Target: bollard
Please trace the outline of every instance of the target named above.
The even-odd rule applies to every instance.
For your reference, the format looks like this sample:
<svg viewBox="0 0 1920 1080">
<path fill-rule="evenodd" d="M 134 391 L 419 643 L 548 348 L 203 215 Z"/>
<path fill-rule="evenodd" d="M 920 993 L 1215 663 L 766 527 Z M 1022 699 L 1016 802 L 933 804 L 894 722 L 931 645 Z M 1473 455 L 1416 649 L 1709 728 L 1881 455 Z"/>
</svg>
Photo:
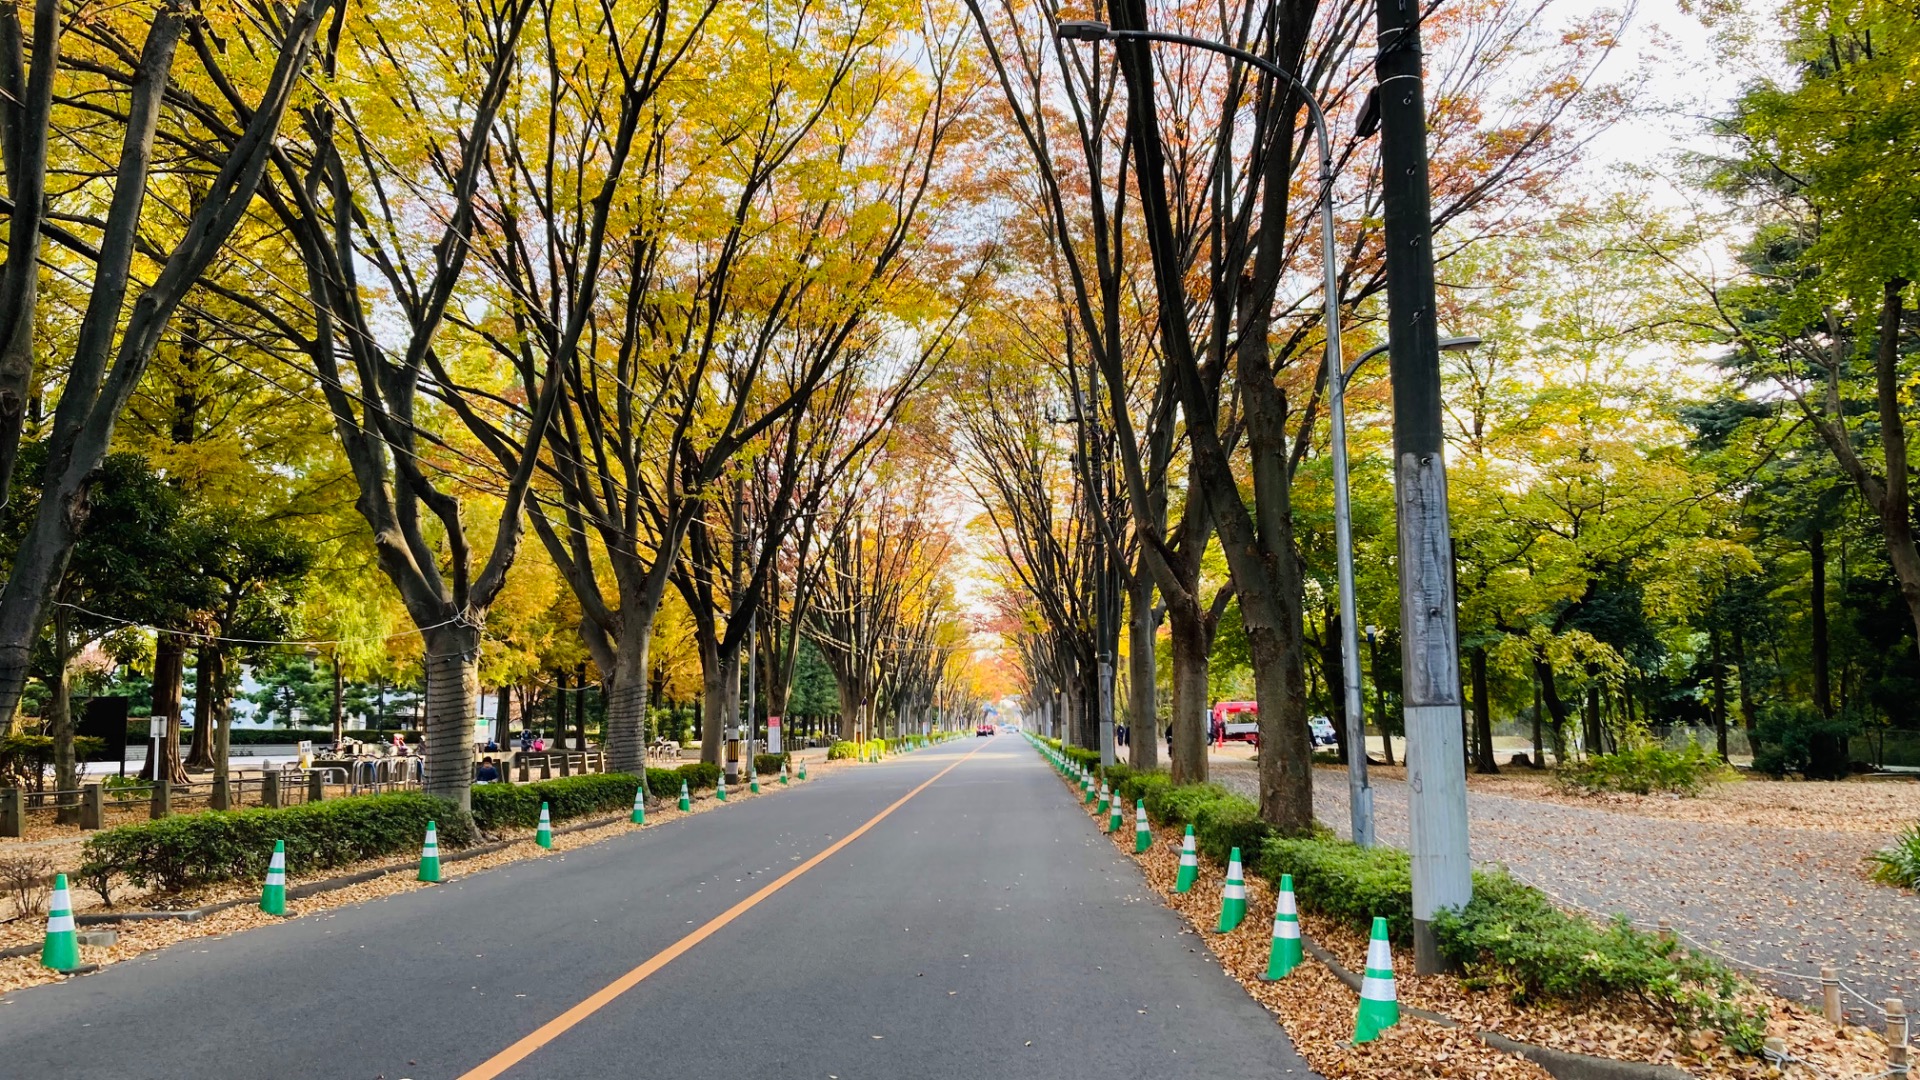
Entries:
<svg viewBox="0 0 1920 1080">
<path fill-rule="evenodd" d="M 171 783 L 165 780 L 156 780 L 153 785 L 150 807 L 150 819 L 155 820 L 163 819 L 171 814 Z"/>
<path fill-rule="evenodd" d="M 1820 972 L 1820 982 L 1823 994 L 1823 1011 L 1828 1022 L 1840 1027 L 1844 1021 L 1837 970 L 1832 967 L 1821 967 Z"/>
<path fill-rule="evenodd" d="M 1785 1040 L 1779 1037 L 1766 1037 L 1763 1044 L 1763 1060 L 1773 1063 L 1783 1062 L 1787 1055 L 1787 1050 Z"/>
<path fill-rule="evenodd" d="M 280 773 L 270 770 L 262 774 L 261 806 L 268 808 L 279 808 L 281 804 Z"/>
<path fill-rule="evenodd" d="M 552 763 L 551 754 L 541 756 L 541 780 L 547 780 L 552 778 L 552 771 L 551 767 Z"/>
<path fill-rule="evenodd" d="M 1910 1072 L 1910 1049 L 1905 1046 L 1890 1046 L 1888 1050 L 1888 1069 L 1886 1075 L 1894 1080 L 1908 1076 Z"/>
<path fill-rule="evenodd" d="M 223 774 L 216 774 L 211 783 L 210 808 L 217 811 L 229 810 L 231 806 L 229 778 Z"/>
<path fill-rule="evenodd" d="M 518 759 L 518 779 L 520 783 L 528 783 L 530 780 L 530 767 L 528 761 L 524 758 Z"/>
<path fill-rule="evenodd" d="M 17 788 L 0 789 L 0 836 L 19 837 L 23 835 L 25 814 L 24 790 Z"/>
<path fill-rule="evenodd" d="M 96 783 L 82 785 L 80 812 L 80 825 L 83 830 L 97 830 L 104 827 L 104 794 L 103 785 Z"/>
<path fill-rule="evenodd" d="M 1885 1025 L 1885 1040 L 1891 1046 L 1907 1046 L 1909 1038 L 1908 1020 L 1902 998 L 1887 998 L 1884 1003 Z"/>
<path fill-rule="evenodd" d="M 308 792 L 307 797 L 309 802 L 320 802 L 325 800 L 325 774 L 317 770 L 309 773 L 308 778 Z"/>
<path fill-rule="evenodd" d="M 1659 918 L 1657 925 L 1657 934 L 1660 940 L 1667 942 L 1672 942 L 1675 937 L 1671 922 L 1666 918 Z"/>
<path fill-rule="evenodd" d="M 559 767 L 559 773 L 562 778 L 571 777 L 571 755 L 563 752 L 560 756 Z"/>
</svg>

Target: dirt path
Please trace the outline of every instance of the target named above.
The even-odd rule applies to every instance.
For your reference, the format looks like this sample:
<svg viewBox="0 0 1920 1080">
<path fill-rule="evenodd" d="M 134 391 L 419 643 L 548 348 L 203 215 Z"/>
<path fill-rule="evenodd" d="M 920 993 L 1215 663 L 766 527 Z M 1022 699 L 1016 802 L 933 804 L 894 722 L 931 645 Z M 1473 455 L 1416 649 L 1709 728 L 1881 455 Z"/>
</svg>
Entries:
<svg viewBox="0 0 1920 1080">
<path fill-rule="evenodd" d="M 1717 800 L 1653 800 L 1645 808 L 1579 806 L 1563 799 L 1498 794 L 1477 785 L 1468 793 L 1474 858 L 1478 863 L 1504 863 L 1513 873 L 1569 904 L 1599 913 L 1623 913 L 1649 928 L 1662 916 L 1700 945 L 1722 952 L 1752 969 L 1775 990 L 1798 999 L 1817 998 L 1819 967 L 1837 965 L 1844 983 L 1874 1003 L 1895 995 L 1912 1004 L 1920 995 L 1920 896 L 1866 881 L 1860 870 L 1863 854 L 1888 842 L 1903 822 L 1881 812 L 1842 814 L 1846 800 L 1886 801 L 1878 785 L 1753 785 Z M 1381 769 L 1374 780 L 1377 827 L 1381 840 L 1403 847 L 1408 841 L 1407 784 Z M 1315 771 L 1315 815 L 1344 836 L 1349 829 L 1345 770 L 1321 768 Z M 1251 763 L 1236 756 L 1213 759 L 1213 779 L 1247 795 L 1258 787 Z M 1793 805 L 1791 787 L 1829 788 L 1807 807 Z M 1846 1006 L 1856 1019 L 1880 1020 L 1857 996 L 1845 994 Z M 1762 823 L 1768 799 L 1779 822 Z M 1914 794 L 1896 792 L 1901 807 Z"/>
</svg>

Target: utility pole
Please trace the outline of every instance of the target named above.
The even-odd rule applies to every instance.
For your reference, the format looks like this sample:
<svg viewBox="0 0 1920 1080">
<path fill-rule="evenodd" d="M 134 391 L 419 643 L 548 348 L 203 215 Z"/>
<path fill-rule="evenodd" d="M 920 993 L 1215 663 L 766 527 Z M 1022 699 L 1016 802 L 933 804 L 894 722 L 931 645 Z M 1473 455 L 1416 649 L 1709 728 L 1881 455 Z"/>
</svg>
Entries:
<svg viewBox="0 0 1920 1080">
<path fill-rule="evenodd" d="M 1456 616 L 1443 445 L 1441 389 L 1419 22 L 1420 0 L 1381 0 L 1377 5 L 1378 50 L 1377 59 L 1392 390 L 1404 691 L 1411 828 L 1412 888 L 1416 972 L 1433 974 L 1445 967 L 1431 928 L 1436 911 L 1465 906 L 1471 895 Z"/>
</svg>

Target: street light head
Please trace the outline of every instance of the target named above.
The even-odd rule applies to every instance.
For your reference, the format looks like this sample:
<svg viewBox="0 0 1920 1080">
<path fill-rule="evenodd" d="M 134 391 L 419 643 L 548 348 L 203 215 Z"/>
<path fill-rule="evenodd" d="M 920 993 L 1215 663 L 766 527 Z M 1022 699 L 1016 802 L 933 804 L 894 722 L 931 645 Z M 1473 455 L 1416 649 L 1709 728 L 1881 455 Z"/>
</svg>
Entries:
<svg viewBox="0 0 1920 1080">
<path fill-rule="evenodd" d="M 1441 351 L 1465 351 L 1473 349 L 1483 344 L 1483 338 L 1476 335 L 1466 335 L 1462 336 L 1443 338 L 1438 343 Z"/>
<path fill-rule="evenodd" d="M 1113 38 L 1113 32 L 1107 23 L 1095 20 L 1062 20 L 1057 25 L 1056 34 L 1059 39 L 1071 41 L 1103 41 Z"/>
</svg>

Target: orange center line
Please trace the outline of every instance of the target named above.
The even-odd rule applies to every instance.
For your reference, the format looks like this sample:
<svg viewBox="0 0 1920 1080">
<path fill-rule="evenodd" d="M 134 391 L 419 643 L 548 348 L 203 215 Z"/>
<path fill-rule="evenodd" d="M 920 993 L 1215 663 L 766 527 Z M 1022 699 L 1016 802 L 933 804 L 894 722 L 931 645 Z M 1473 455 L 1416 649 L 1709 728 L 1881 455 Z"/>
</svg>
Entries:
<svg viewBox="0 0 1920 1080">
<path fill-rule="evenodd" d="M 493 1080 L 562 1034 L 571 1029 L 781 889 L 853 842 L 917 795 L 986 747 L 979 746 L 907 793 L 859 827 L 639 965 L 479 1065 L 461 1075 L 457 1080 Z"/>
</svg>

